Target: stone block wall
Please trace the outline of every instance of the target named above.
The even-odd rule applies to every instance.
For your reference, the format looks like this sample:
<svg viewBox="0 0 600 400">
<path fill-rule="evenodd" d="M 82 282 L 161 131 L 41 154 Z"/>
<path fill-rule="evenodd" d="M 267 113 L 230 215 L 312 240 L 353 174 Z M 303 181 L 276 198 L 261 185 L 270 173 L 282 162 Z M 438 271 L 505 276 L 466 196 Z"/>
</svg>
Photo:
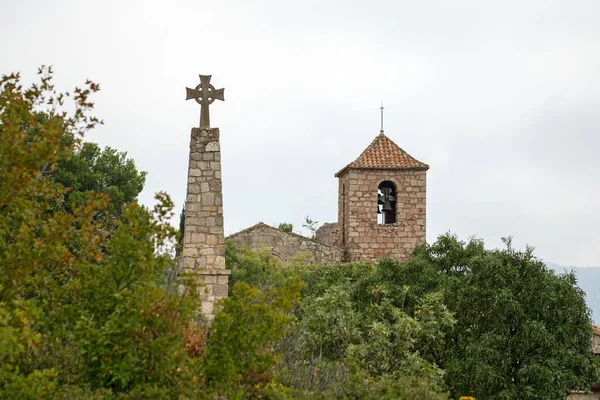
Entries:
<svg viewBox="0 0 600 400">
<path fill-rule="evenodd" d="M 338 223 L 324 223 L 315 233 L 315 241 L 332 246 L 338 247 Z"/>
<path fill-rule="evenodd" d="M 396 259 L 405 260 L 409 258 L 417 244 L 425 243 L 426 237 L 426 171 L 419 170 L 381 169 L 368 169 L 350 168 L 339 177 L 339 203 L 338 220 L 339 226 L 338 239 L 341 247 L 346 249 L 348 261 L 375 261 L 384 255 Z M 379 184 L 384 181 L 390 181 L 395 184 L 397 192 L 396 223 L 383 225 L 377 223 L 377 191 Z"/>
<path fill-rule="evenodd" d="M 210 320 L 213 314 L 214 302 L 228 296 L 228 276 L 231 272 L 226 269 L 225 260 L 222 195 L 221 161 L 219 137 L 220 133 L 218 128 L 193 128 L 191 132 L 190 152 L 186 206 L 183 252 L 182 256 L 184 273 L 194 275 L 203 286 L 199 289 L 202 302 L 202 313 Z"/>
<path fill-rule="evenodd" d="M 276 228 L 270 226 L 263 223 L 258 224 L 229 236 L 236 246 L 240 248 L 251 248 L 257 250 L 263 247 L 268 248 L 274 256 L 280 260 L 283 265 L 287 264 L 296 258 L 300 257 L 307 263 L 321 265 L 339 264 L 342 260 L 343 250 L 337 247 L 317 242 L 306 237 L 293 233 L 284 232 Z"/>
<path fill-rule="evenodd" d="M 571 393 L 567 398 L 567 400 L 600 400 L 600 393 L 595 393 L 575 392 L 571 392 Z"/>
<path fill-rule="evenodd" d="M 600 355 L 600 327 L 596 325 L 593 324 L 592 346 L 592 350 L 595 355 Z"/>
</svg>

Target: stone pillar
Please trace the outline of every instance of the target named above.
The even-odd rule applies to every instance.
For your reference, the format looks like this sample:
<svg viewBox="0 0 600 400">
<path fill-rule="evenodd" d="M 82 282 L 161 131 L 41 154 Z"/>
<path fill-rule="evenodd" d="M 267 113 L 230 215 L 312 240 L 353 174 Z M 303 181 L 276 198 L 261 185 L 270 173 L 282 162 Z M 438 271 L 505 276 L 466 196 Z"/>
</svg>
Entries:
<svg viewBox="0 0 600 400">
<path fill-rule="evenodd" d="M 190 153 L 189 163 L 183 253 L 183 262 L 185 273 L 191 273 L 198 276 L 199 282 L 203 285 L 200 289 L 200 295 L 202 302 L 202 312 L 207 319 L 212 320 L 215 301 L 227 297 L 228 293 L 228 277 L 231 271 L 226 269 L 225 260 L 224 232 L 222 198 L 221 160 L 220 153 L 219 128 L 193 128 L 191 132 Z"/>
</svg>

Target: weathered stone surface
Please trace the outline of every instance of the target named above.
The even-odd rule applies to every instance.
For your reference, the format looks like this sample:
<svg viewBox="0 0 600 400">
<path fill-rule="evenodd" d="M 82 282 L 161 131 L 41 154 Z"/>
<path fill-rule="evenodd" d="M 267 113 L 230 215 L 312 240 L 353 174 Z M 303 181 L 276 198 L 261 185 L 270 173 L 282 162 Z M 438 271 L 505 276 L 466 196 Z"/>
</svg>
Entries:
<svg viewBox="0 0 600 400">
<path fill-rule="evenodd" d="M 220 152 L 220 145 L 218 141 L 213 141 L 215 142 L 211 142 L 206 145 L 205 150 L 207 152 Z"/>
<path fill-rule="evenodd" d="M 235 245 L 241 248 L 247 247 L 255 249 L 259 249 L 264 246 L 269 249 L 274 256 L 281 261 L 282 264 L 287 264 L 294 260 L 301 260 L 306 263 L 325 265 L 338 263 L 342 261 L 343 249 L 318 242 L 294 233 L 288 233 L 260 222 L 259 224 L 234 234 L 227 238 L 233 240 Z"/>
<path fill-rule="evenodd" d="M 572 391 L 568 397 L 567 396 L 567 400 L 600 400 L 600 393 L 586 393 L 583 391 Z"/>
<path fill-rule="evenodd" d="M 205 316 L 212 315 L 214 310 L 214 302 L 207 301 L 203 301 L 202 304 L 202 312 Z"/>
<path fill-rule="evenodd" d="M 202 285 L 199 292 L 202 302 L 202 313 L 211 321 L 214 310 L 214 302 L 227 296 L 227 287 L 229 271 L 225 267 L 222 196 L 219 135 L 219 128 L 194 128 L 191 133 L 189 170 L 188 175 L 188 189 L 186 209 L 183 256 L 183 263 L 185 271 L 194 273 Z"/>
<path fill-rule="evenodd" d="M 219 284 L 213 285 L 213 295 L 216 297 L 224 298 L 228 296 L 228 287 L 227 283 L 228 277 L 226 276 L 221 276 L 223 277 L 218 277 L 225 280 L 224 284 Z"/>
<path fill-rule="evenodd" d="M 332 246 L 338 246 L 338 223 L 324 223 L 315 233 L 315 241 Z"/>
<path fill-rule="evenodd" d="M 338 243 L 347 250 L 348 261 L 374 261 L 383 256 L 404 260 L 409 258 L 417 244 L 425 243 L 426 221 L 426 170 L 348 168 L 339 176 L 338 217 Z M 384 181 L 392 181 L 396 187 L 398 200 L 396 211 L 396 223 L 387 225 L 378 224 L 376 211 L 377 191 L 379 184 Z"/>
<path fill-rule="evenodd" d="M 202 205 L 215 205 L 215 193 L 213 192 L 207 192 L 202 195 Z"/>
</svg>

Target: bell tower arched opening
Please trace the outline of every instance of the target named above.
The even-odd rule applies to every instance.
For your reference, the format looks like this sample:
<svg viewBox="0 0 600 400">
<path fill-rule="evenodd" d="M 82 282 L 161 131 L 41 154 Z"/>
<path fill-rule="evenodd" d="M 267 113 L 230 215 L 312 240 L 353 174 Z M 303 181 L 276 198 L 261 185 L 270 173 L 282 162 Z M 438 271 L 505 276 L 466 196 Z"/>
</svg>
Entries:
<svg viewBox="0 0 600 400">
<path fill-rule="evenodd" d="M 384 225 L 396 223 L 397 207 L 397 193 L 395 184 L 390 181 L 384 181 L 379 184 L 377 192 L 377 220 L 379 225 Z"/>
</svg>

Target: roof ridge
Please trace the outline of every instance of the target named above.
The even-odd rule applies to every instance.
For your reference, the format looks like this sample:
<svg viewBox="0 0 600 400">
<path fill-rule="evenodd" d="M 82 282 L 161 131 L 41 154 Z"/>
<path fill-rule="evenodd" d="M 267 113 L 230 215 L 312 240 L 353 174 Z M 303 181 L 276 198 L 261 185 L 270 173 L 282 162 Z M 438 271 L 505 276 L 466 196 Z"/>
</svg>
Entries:
<svg viewBox="0 0 600 400">
<path fill-rule="evenodd" d="M 227 236 L 226 235 L 226 239 L 229 238 L 236 236 L 240 234 L 248 232 L 253 230 L 261 226 L 262 225 L 268 226 L 268 225 L 262 222 L 259 222 L 255 224 L 247 228 L 246 228 L 234 233 Z"/>
<path fill-rule="evenodd" d="M 282 233 L 298 237 L 312 241 L 324 246 L 335 248 L 339 248 L 339 247 L 327 244 L 310 238 L 294 232 L 287 232 L 262 222 L 256 224 L 237 232 L 230 235 L 225 238 L 226 239 L 234 237 L 240 235 L 240 234 L 249 232 L 263 226 Z"/>
</svg>

